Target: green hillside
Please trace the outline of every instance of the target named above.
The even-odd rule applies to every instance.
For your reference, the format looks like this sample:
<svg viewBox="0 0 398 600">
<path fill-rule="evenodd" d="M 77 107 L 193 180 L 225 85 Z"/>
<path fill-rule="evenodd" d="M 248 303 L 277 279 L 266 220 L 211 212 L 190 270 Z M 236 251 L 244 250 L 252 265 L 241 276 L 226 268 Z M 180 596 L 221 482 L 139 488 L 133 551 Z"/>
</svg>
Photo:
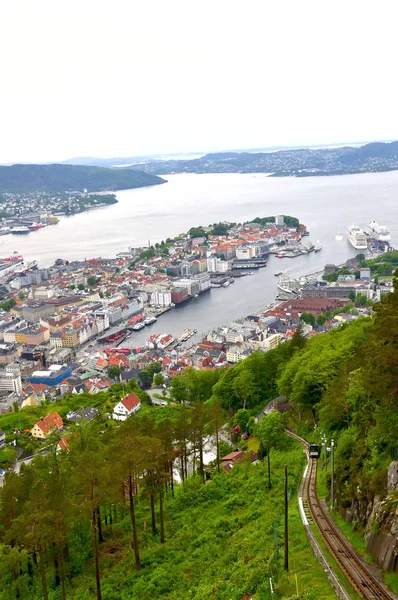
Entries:
<svg viewBox="0 0 398 600">
<path fill-rule="evenodd" d="M 110 191 L 135 188 L 165 183 L 165 180 L 157 176 L 129 169 L 115 169 L 87 166 L 54 164 L 42 165 L 31 164 L 31 165 L 18 164 L 10 166 L 0 166 L 0 192 L 19 193 L 26 193 L 39 191 L 48 192 L 82 191 L 86 189 L 90 192 L 96 192 L 105 190 Z"/>
</svg>

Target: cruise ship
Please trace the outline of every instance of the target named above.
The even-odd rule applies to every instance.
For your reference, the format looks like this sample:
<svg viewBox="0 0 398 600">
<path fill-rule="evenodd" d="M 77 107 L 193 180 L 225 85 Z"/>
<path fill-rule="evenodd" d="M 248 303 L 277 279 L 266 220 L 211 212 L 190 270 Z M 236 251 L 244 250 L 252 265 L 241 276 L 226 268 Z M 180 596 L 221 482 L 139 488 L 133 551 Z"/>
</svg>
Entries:
<svg viewBox="0 0 398 600">
<path fill-rule="evenodd" d="M 355 225 L 351 225 L 348 229 L 349 234 L 348 235 L 348 240 L 355 249 L 362 250 L 367 250 L 367 240 L 365 235 L 362 229 Z"/>
<path fill-rule="evenodd" d="M 366 230 L 369 235 L 373 238 L 379 241 L 385 242 L 389 242 L 391 238 L 390 231 L 386 226 L 380 225 L 375 221 L 373 221 L 367 225 Z"/>
</svg>

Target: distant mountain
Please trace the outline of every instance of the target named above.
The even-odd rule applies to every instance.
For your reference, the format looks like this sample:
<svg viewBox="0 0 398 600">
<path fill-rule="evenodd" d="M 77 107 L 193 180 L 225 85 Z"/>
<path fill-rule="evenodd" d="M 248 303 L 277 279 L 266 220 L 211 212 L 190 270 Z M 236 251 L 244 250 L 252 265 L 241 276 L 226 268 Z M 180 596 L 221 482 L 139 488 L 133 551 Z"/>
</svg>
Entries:
<svg viewBox="0 0 398 600">
<path fill-rule="evenodd" d="M 392 142 L 376 142 L 357 147 L 350 146 L 329 148 L 310 148 L 282 150 L 273 152 L 220 152 L 208 154 L 198 158 L 181 160 L 152 160 L 145 163 L 137 162 L 129 168 L 144 170 L 148 173 L 160 175 L 178 173 L 270 173 L 274 176 L 321 176 L 398 170 L 398 141 Z"/>
<path fill-rule="evenodd" d="M 90 166 L 51 164 L 40 165 L 32 164 L 28 165 L 19 164 L 10 166 L 0 166 L 0 192 L 25 193 L 38 191 L 49 192 L 82 191 L 86 189 L 90 192 L 111 191 L 149 186 L 165 183 L 165 180 L 155 175 L 142 172 L 138 170 L 126 169 L 113 169 Z"/>
</svg>

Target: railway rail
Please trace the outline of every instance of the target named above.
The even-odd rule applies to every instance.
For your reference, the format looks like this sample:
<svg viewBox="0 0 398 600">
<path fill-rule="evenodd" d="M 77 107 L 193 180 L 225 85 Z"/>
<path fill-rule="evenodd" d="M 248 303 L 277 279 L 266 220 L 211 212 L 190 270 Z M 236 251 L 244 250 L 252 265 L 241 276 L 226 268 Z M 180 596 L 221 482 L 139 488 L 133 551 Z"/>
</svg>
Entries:
<svg viewBox="0 0 398 600">
<path fill-rule="evenodd" d="M 354 551 L 350 547 L 344 537 L 334 523 L 332 519 L 319 500 L 316 489 L 317 459 L 309 459 L 309 467 L 303 490 L 308 504 L 308 508 L 313 522 L 319 531 L 328 549 L 355 590 L 363 600 L 396 600 L 396 596 L 386 589 L 374 576 Z M 308 450 L 308 443 L 302 438 L 290 431 L 285 431 L 288 435 L 298 441 Z"/>
</svg>

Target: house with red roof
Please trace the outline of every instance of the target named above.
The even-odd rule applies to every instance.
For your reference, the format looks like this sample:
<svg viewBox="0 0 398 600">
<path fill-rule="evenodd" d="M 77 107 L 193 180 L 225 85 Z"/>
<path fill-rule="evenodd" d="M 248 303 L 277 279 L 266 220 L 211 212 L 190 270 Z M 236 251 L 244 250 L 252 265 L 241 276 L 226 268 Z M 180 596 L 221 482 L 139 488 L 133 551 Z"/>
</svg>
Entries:
<svg viewBox="0 0 398 600">
<path fill-rule="evenodd" d="M 120 400 L 115 406 L 113 410 L 113 418 L 116 420 L 124 421 L 130 416 L 138 411 L 141 407 L 141 400 L 132 392 Z"/>
<path fill-rule="evenodd" d="M 47 416 L 40 419 L 34 426 L 31 431 L 32 437 L 36 439 L 43 440 L 45 439 L 54 432 L 62 428 L 63 426 L 63 421 L 61 417 L 55 411 Z"/>
<path fill-rule="evenodd" d="M 223 457 L 221 460 L 223 467 L 226 472 L 230 472 L 235 464 L 242 464 L 245 460 L 247 455 L 249 455 L 251 462 L 255 462 L 257 458 L 257 454 L 252 451 L 248 452 L 242 451 L 234 451 Z"/>
</svg>

